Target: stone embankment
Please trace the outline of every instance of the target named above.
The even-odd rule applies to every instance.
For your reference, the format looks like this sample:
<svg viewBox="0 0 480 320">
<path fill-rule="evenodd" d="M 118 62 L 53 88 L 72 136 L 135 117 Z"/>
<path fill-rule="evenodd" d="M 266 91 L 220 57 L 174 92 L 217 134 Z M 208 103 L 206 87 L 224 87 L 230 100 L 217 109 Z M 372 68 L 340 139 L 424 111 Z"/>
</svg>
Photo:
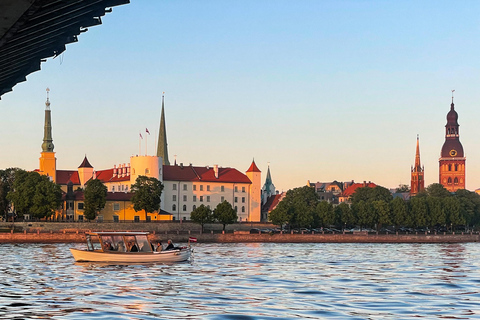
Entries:
<svg viewBox="0 0 480 320">
<path fill-rule="evenodd" d="M 178 243 L 187 242 L 189 237 L 197 238 L 198 242 L 209 243 L 252 243 L 259 242 L 282 243 L 451 243 L 480 242 L 480 237 L 479 233 L 435 234 L 385 234 L 365 233 L 309 234 L 278 233 L 272 234 L 259 233 L 249 234 L 252 224 L 237 224 L 229 226 L 226 233 L 220 232 L 221 226 L 215 225 L 207 226 L 208 231 L 202 233 L 199 226 L 191 223 L 132 223 L 128 224 L 100 223 L 67 224 L 63 223 L 15 223 L 13 230 L 12 225 L 3 223 L 0 227 L 0 243 L 80 243 L 85 242 L 85 232 L 94 231 L 149 231 L 151 240 L 160 240 L 165 241 L 169 238 Z M 252 225 L 258 228 L 260 225 Z"/>
</svg>

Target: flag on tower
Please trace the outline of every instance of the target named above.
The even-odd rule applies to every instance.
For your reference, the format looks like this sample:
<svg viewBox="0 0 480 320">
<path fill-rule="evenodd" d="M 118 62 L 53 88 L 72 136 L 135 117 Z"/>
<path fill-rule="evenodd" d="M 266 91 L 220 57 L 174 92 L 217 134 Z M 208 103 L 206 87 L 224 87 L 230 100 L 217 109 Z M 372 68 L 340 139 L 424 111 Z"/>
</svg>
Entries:
<svg viewBox="0 0 480 320">
<path fill-rule="evenodd" d="M 146 133 L 150 135 L 150 133 L 147 127 L 146 129 Z"/>
</svg>

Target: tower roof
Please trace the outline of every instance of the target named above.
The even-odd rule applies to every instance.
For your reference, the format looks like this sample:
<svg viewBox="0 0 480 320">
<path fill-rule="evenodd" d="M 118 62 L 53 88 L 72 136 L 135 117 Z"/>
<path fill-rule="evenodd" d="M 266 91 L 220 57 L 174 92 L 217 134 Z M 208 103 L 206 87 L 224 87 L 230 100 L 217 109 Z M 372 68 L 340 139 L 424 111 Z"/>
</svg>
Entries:
<svg viewBox="0 0 480 320">
<path fill-rule="evenodd" d="M 457 113 L 454 109 L 454 105 L 453 100 L 451 104 L 451 108 L 450 110 L 447 114 L 447 126 L 450 125 L 457 125 L 458 127 L 458 121 L 457 123 L 458 118 L 458 114 Z"/>
<path fill-rule="evenodd" d="M 93 167 L 89 162 L 85 154 L 85 157 L 83 161 L 78 168 L 93 168 Z"/>
<path fill-rule="evenodd" d="M 165 116 L 164 109 L 164 95 L 162 95 L 162 101 L 161 116 L 160 123 L 159 136 L 157 148 L 157 156 L 162 158 L 163 164 L 164 165 L 170 165 L 170 163 L 168 157 L 167 139 L 166 132 Z"/>
<path fill-rule="evenodd" d="M 256 165 L 254 160 L 253 160 L 251 165 L 247 171 L 245 172 L 261 172 Z"/>
</svg>

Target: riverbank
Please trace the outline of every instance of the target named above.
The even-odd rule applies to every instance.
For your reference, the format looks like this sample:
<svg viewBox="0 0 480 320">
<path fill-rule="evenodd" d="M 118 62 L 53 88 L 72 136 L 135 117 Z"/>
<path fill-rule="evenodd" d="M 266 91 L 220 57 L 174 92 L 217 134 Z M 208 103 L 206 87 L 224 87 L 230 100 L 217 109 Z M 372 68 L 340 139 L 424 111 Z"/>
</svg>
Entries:
<svg viewBox="0 0 480 320">
<path fill-rule="evenodd" d="M 354 234 L 350 233 L 328 234 L 295 234 L 289 233 L 267 234 L 252 234 L 243 232 L 225 233 L 203 233 L 199 232 L 173 233 L 160 233 L 153 231 L 149 236 L 151 241 L 172 239 L 175 243 L 184 243 L 188 242 L 189 237 L 195 237 L 201 243 L 457 243 L 480 242 L 480 235 L 471 233 L 467 234 L 374 234 L 364 233 Z M 0 243 L 84 243 L 86 238 L 85 232 L 76 231 L 50 232 L 42 232 L 38 231 L 34 233 L 24 231 L 20 232 L 0 233 Z"/>
</svg>

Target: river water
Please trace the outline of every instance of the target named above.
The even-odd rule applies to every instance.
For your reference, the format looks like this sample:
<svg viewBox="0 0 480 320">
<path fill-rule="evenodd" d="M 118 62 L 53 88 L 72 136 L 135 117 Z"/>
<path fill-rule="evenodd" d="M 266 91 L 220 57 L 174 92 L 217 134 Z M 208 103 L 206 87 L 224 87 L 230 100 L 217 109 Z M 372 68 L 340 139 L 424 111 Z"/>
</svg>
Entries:
<svg viewBox="0 0 480 320">
<path fill-rule="evenodd" d="M 0 319 L 296 319 L 480 319 L 480 245 L 476 243 L 457 244 L 261 244 L 195 244 L 193 260 L 186 263 L 142 265 L 114 265 L 90 263 L 75 263 L 68 249 L 72 246 L 83 249 L 82 244 L 0 244 Z"/>
</svg>

